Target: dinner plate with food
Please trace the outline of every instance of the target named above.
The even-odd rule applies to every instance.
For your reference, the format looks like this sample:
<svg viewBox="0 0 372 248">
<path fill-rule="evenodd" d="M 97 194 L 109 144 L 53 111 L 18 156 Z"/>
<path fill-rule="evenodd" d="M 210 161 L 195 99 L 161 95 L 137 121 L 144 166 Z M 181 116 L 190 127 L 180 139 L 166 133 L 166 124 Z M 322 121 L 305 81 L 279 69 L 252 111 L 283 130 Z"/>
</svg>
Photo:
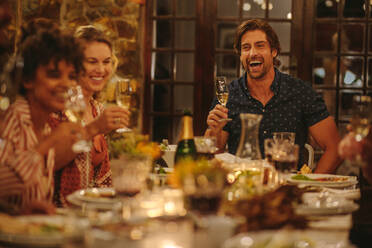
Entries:
<svg viewBox="0 0 372 248">
<path fill-rule="evenodd" d="M 340 175 L 324 174 L 290 174 L 286 176 L 289 183 L 296 184 L 300 184 L 317 186 L 321 186 L 335 188 L 345 187 L 352 186 L 358 183 L 357 178 L 354 176 L 344 176 Z"/>
<path fill-rule="evenodd" d="M 70 241 L 78 241 L 83 239 L 84 230 L 88 228 L 89 224 L 87 220 L 74 218 L 65 216 L 54 215 L 54 216 L 39 215 L 27 216 L 21 216 L 15 217 L 4 214 L 0 214 L 0 242 L 17 246 L 38 247 L 58 247 Z"/>
<path fill-rule="evenodd" d="M 90 188 L 86 189 L 78 190 L 67 196 L 67 200 L 72 204 L 80 206 L 84 204 L 94 204 L 104 209 L 106 208 L 111 209 L 113 204 L 119 203 L 120 199 L 116 197 L 116 193 L 114 189 L 112 188 Z"/>
</svg>

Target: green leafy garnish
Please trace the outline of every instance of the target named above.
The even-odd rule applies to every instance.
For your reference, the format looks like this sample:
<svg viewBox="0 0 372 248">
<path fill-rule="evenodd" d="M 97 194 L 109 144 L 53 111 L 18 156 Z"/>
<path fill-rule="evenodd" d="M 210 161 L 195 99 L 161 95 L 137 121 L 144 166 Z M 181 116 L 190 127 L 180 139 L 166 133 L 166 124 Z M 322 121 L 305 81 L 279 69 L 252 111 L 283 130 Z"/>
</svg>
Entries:
<svg viewBox="0 0 372 248">
<path fill-rule="evenodd" d="M 49 224 L 43 224 L 40 228 L 41 232 L 44 233 L 54 233 L 59 232 L 61 231 L 61 227 Z"/>
<path fill-rule="evenodd" d="M 298 180 L 302 180 L 315 181 L 312 179 L 307 176 L 301 174 L 298 174 L 293 176 L 292 175 L 291 179 Z"/>
</svg>

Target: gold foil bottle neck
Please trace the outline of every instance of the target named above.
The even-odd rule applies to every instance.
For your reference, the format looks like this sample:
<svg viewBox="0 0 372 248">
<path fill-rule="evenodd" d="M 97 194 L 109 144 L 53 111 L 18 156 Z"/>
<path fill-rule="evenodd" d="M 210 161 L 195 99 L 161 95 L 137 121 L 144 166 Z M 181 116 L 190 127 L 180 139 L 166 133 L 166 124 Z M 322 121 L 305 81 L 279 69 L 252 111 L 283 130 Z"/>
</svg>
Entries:
<svg viewBox="0 0 372 248">
<path fill-rule="evenodd" d="M 183 116 L 182 123 L 181 132 L 179 140 L 186 140 L 193 139 L 194 135 L 193 134 L 193 120 L 191 116 Z"/>
</svg>

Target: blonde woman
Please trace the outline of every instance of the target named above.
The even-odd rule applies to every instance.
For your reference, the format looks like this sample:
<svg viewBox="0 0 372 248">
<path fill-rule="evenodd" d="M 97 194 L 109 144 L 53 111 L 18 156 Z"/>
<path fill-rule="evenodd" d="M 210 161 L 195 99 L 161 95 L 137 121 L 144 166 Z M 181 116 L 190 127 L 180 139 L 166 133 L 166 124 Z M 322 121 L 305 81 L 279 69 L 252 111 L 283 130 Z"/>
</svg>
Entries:
<svg viewBox="0 0 372 248">
<path fill-rule="evenodd" d="M 87 108 L 86 108 L 83 119 L 86 124 L 87 138 L 92 140 L 92 147 L 90 153 L 90 162 L 87 162 L 87 156 L 83 153 L 79 154 L 70 162 L 68 166 L 63 166 L 69 158 L 75 155 L 57 154 L 57 161 L 63 168 L 57 168 L 55 174 L 55 188 L 54 203 L 58 206 L 66 206 L 66 196 L 81 188 L 92 187 L 110 187 L 112 183 L 111 180 L 111 172 L 109 163 L 108 148 L 104 135 L 113 130 L 127 126 L 129 118 L 129 112 L 122 108 L 115 106 L 111 106 L 104 109 L 101 103 L 95 100 L 95 96 L 105 87 L 108 81 L 112 76 L 115 64 L 112 44 L 103 32 L 92 26 L 82 26 L 77 29 L 75 36 L 80 40 L 84 50 L 84 71 L 79 78 L 79 84 L 82 88 Z M 52 126 L 56 126 L 61 122 L 67 121 L 66 117 L 63 113 L 59 113 L 51 119 Z M 83 176 L 87 176 L 90 184 L 86 185 L 86 180 L 83 180 Z M 89 171 L 89 175 L 83 175 L 87 171 Z"/>
</svg>

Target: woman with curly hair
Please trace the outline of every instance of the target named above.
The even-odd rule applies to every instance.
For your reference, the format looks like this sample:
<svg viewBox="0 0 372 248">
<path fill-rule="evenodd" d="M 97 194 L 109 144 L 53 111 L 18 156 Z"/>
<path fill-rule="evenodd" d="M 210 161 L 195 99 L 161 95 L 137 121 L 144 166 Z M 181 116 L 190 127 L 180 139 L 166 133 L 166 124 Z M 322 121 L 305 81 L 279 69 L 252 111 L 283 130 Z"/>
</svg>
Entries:
<svg viewBox="0 0 372 248">
<path fill-rule="evenodd" d="M 31 209 L 35 206 L 47 205 L 52 203 L 53 189 L 53 174 L 55 167 L 55 154 L 62 154 L 70 151 L 72 145 L 76 140 L 76 133 L 82 131 L 79 125 L 72 123 L 65 123 L 52 132 L 48 122 L 49 115 L 53 112 L 62 111 L 65 106 L 65 94 L 68 88 L 77 84 L 77 76 L 83 67 L 83 52 L 78 42 L 73 36 L 65 34 L 57 30 L 44 30 L 28 36 L 22 44 L 21 51 L 21 56 L 23 60 L 23 66 L 19 64 L 22 78 L 20 88 L 20 95 L 5 113 L 5 118 L 0 128 L 0 201 L 7 204 L 13 210 L 25 208 Z"/>
</svg>

